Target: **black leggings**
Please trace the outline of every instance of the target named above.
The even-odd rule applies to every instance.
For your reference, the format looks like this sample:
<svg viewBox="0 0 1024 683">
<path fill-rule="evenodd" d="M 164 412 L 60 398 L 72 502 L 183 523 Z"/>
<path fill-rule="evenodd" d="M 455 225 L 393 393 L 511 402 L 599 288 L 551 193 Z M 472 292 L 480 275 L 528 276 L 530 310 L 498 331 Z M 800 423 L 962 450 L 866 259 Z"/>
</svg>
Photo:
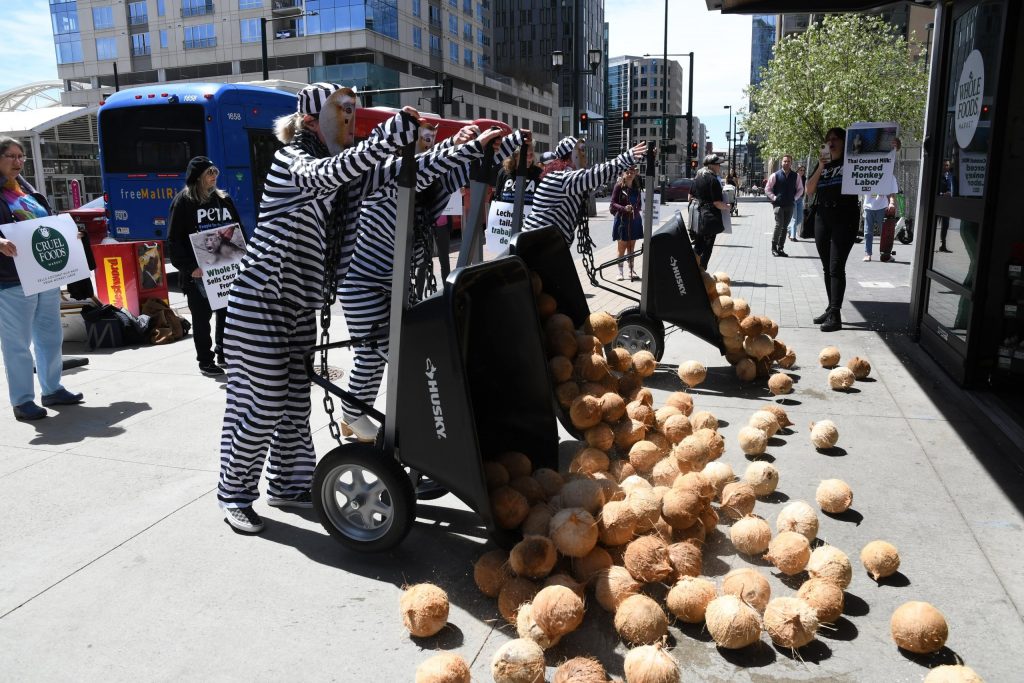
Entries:
<svg viewBox="0 0 1024 683">
<path fill-rule="evenodd" d="M 855 211 L 852 219 L 838 212 L 820 210 L 816 211 L 814 231 L 817 250 L 822 263 L 826 290 L 830 308 L 838 311 L 841 307 L 844 299 L 846 286 L 846 275 L 845 268 L 848 257 L 855 243 L 858 218 Z"/>
</svg>

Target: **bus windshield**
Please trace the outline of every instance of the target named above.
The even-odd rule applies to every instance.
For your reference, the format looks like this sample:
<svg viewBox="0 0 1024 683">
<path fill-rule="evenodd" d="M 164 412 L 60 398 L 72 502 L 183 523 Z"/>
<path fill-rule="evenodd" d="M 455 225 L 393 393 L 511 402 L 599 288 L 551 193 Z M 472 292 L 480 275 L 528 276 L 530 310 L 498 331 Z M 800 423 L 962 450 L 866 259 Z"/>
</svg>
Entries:
<svg viewBox="0 0 1024 683">
<path fill-rule="evenodd" d="M 118 141 L 104 149 L 104 173 L 134 174 L 145 173 L 181 173 L 191 158 L 207 154 L 204 114 L 203 106 L 199 104 L 170 104 L 160 107 L 131 107 L 108 110 L 101 119 L 101 138 Z"/>
</svg>

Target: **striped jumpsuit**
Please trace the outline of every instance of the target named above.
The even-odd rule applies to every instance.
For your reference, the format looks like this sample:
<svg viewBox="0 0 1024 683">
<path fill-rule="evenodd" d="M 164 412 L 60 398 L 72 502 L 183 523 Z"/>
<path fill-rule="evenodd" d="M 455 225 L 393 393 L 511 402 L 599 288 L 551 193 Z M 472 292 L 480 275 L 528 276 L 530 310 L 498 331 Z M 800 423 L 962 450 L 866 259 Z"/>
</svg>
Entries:
<svg viewBox="0 0 1024 683">
<path fill-rule="evenodd" d="M 273 497 L 293 498 L 309 490 L 316 459 L 310 432 L 310 382 L 303 363 L 304 354 L 315 344 L 315 311 L 323 305 L 325 225 L 337 200 L 345 195 L 344 225 L 354 225 L 359 196 L 376 190 L 389 176 L 380 170 L 395 151 L 414 140 L 418 123 L 402 113 L 387 122 L 383 135 L 366 140 L 336 156 L 329 156 L 325 145 L 311 131 L 300 131 L 293 141 L 277 152 L 266 180 L 258 224 L 229 295 L 224 332 L 224 351 L 228 375 L 227 395 L 221 442 L 221 467 L 217 497 L 222 507 L 248 507 L 258 496 L 258 479 L 267 459 L 268 493 Z M 354 241 L 354 229 L 350 229 L 349 252 Z"/>
<path fill-rule="evenodd" d="M 347 391 L 367 404 L 372 405 L 380 387 L 389 347 L 387 328 L 389 322 L 397 213 L 397 192 L 392 185 L 365 199 L 360 217 L 356 248 L 346 277 L 338 289 L 350 336 L 354 338 L 379 337 L 377 349 L 361 345 L 353 346 L 354 362 L 347 383 Z M 483 156 L 479 143 L 471 142 L 455 148 L 451 137 L 418 157 L 416 224 L 420 230 L 429 230 L 445 207 L 451 194 L 468 182 L 469 162 Z M 517 131 L 502 140 L 494 156 L 497 163 L 511 154 L 522 142 L 521 132 Z M 411 270 L 415 273 L 427 258 L 422 239 L 415 239 Z M 358 407 L 345 403 L 346 421 L 356 418 L 363 413 Z"/>
<path fill-rule="evenodd" d="M 523 230 L 532 230 L 550 226 L 557 226 L 568 246 L 572 244 L 580 205 L 587 193 L 610 181 L 627 168 L 637 165 L 639 161 L 628 149 L 613 160 L 584 169 L 557 171 L 543 175 L 534 196 L 532 211 L 524 221 Z"/>
</svg>

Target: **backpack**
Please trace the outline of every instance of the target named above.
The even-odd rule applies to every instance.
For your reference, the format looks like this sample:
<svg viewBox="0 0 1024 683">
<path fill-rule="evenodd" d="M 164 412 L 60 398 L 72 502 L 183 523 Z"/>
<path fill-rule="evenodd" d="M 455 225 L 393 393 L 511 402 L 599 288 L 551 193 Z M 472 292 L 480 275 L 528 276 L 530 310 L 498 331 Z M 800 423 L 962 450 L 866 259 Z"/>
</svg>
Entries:
<svg viewBox="0 0 1024 683">
<path fill-rule="evenodd" d="M 164 344 L 176 341 L 184 337 L 188 332 L 191 326 L 189 322 L 179 317 L 162 299 L 150 298 L 143 303 L 142 309 L 153 321 L 149 331 L 149 341 L 153 344 Z"/>
</svg>

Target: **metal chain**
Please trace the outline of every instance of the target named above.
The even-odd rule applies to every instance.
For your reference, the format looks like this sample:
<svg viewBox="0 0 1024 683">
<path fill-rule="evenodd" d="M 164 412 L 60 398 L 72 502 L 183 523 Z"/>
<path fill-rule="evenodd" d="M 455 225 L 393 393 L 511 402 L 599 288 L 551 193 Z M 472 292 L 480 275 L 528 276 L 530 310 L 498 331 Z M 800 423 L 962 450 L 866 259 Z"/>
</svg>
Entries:
<svg viewBox="0 0 1024 683">
<path fill-rule="evenodd" d="M 331 309 L 337 298 L 337 271 L 341 253 L 345 230 L 345 226 L 335 220 L 338 214 L 344 215 L 347 185 L 336 194 L 333 210 L 325 225 L 325 258 L 322 297 L 323 301 L 320 313 L 320 323 L 321 327 L 319 343 L 322 347 L 319 356 L 319 374 L 325 379 L 329 378 L 327 346 L 330 342 Z M 334 417 L 335 407 L 331 394 L 325 389 L 324 393 L 323 404 L 328 417 L 328 425 L 331 436 L 342 446 L 343 443 L 340 427 Z"/>
<path fill-rule="evenodd" d="M 589 217 L 586 208 L 589 203 L 586 195 L 580 205 L 577 219 L 576 234 L 577 234 L 576 245 L 577 252 L 580 254 L 583 265 L 592 285 L 597 286 L 597 281 L 596 276 L 597 272 L 594 259 L 593 249 L 596 245 L 590 236 L 589 225 Z"/>
</svg>

